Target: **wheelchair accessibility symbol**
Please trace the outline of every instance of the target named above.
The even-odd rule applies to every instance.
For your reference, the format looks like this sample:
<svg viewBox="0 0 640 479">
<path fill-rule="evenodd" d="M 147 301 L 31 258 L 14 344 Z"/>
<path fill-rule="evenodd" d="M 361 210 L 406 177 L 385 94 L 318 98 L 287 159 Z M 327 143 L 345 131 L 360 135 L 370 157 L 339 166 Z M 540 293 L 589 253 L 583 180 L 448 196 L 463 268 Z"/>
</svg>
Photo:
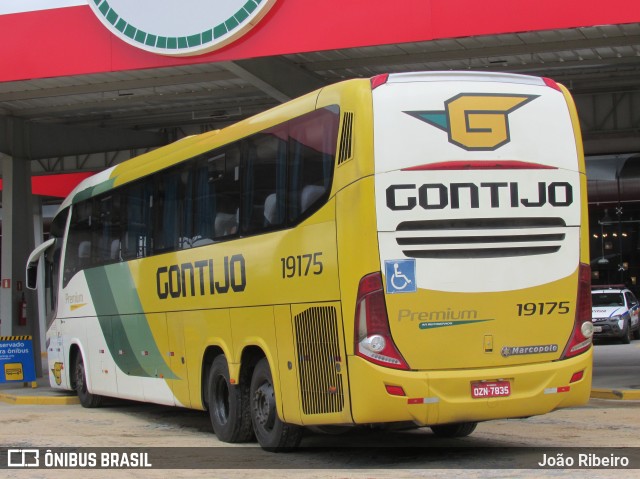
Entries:
<svg viewBox="0 0 640 479">
<path fill-rule="evenodd" d="M 388 293 L 403 293 L 416 292 L 417 290 L 416 279 L 416 263 L 414 259 L 405 259 L 401 260 L 385 260 L 386 291 Z"/>
</svg>

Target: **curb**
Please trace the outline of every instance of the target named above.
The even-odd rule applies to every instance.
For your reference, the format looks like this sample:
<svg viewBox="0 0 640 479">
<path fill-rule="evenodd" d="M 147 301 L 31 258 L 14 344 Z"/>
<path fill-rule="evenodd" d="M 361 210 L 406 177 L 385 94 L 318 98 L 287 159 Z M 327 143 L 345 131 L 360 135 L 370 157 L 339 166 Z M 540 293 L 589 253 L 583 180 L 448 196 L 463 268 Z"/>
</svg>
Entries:
<svg viewBox="0 0 640 479">
<path fill-rule="evenodd" d="M 11 394 L 0 394 L 0 401 L 3 402 L 15 405 L 74 405 L 80 403 L 78 398 L 74 396 L 27 396 Z"/>
<path fill-rule="evenodd" d="M 6 393 L 0 393 L 0 402 L 16 405 L 72 405 L 80 403 L 77 396 L 59 394 L 53 395 L 35 395 Z"/>
<path fill-rule="evenodd" d="M 592 389 L 590 397 L 594 399 L 600 399 L 623 400 L 640 400 L 640 390 L 628 390 L 606 389 L 599 389 Z"/>
</svg>

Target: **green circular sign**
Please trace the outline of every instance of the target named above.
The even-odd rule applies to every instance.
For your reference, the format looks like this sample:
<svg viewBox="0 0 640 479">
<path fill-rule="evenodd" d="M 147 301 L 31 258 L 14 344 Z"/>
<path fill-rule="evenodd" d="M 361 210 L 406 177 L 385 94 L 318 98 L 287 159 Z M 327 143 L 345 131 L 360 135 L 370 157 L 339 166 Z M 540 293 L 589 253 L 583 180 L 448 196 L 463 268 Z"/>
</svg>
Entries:
<svg viewBox="0 0 640 479">
<path fill-rule="evenodd" d="M 268 11 L 277 0 L 87 0 L 96 15 L 109 30 L 127 43 L 150 52 L 172 56 L 197 55 L 218 49 L 236 40 L 248 32 Z"/>
</svg>

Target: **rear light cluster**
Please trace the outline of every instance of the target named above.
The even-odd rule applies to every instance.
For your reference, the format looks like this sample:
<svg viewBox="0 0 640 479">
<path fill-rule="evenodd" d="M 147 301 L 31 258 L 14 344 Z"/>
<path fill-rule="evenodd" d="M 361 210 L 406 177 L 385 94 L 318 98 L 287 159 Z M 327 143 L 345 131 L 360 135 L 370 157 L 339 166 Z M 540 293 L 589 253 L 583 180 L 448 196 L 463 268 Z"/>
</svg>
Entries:
<svg viewBox="0 0 640 479">
<path fill-rule="evenodd" d="M 545 77 L 543 77 L 543 80 L 546 86 L 547 86 L 561 92 L 562 91 L 559 85 L 553 80 L 549 78 Z"/>
<path fill-rule="evenodd" d="M 383 74 L 380 74 L 375 76 L 370 79 L 371 85 L 371 89 L 373 90 L 379 86 L 383 85 L 388 82 L 389 74 L 387 73 Z"/>
<path fill-rule="evenodd" d="M 417 171 L 440 170 L 519 170 L 524 169 L 528 170 L 541 169 L 558 169 L 552 166 L 516 160 L 452 160 L 450 161 L 438 162 L 415 166 L 411 167 L 403 168 L 402 171 Z"/>
<path fill-rule="evenodd" d="M 582 371 L 575 372 L 572 376 L 570 380 L 570 383 L 574 383 L 579 381 L 583 379 L 584 375 L 584 370 L 580 370 Z"/>
<path fill-rule="evenodd" d="M 593 330 L 591 304 L 591 290 L 590 285 L 591 273 L 590 266 L 586 264 L 579 264 L 578 292 L 574 328 L 570 339 L 561 358 L 566 359 L 580 354 L 588 350 L 592 344 Z"/>
<path fill-rule="evenodd" d="M 378 365 L 396 369 L 409 370 L 408 365 L 396 347 L 391 336 L 382 283 L 381 272 L 376 272 L 363 277 L 359 283 L 355 317 L 355 353 L 368 361 Z"/>
</svg>

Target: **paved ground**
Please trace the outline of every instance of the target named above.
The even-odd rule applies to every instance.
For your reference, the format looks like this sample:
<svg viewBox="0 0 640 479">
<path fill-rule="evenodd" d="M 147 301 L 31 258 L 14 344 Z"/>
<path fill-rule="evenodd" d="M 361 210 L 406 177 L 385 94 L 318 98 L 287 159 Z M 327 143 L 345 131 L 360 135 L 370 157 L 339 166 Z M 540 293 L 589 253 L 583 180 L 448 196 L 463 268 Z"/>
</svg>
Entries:
<svg viewBox="0 0 640 479">
<path fill-rule="evenodd" d="M 98 409 L 85 409 L 77 405 L 12 405 L 0 402 L 0 417 L 5 425 L 0 434 L 0 457 L 2 448 L 69 448 L 73 451 L 84 451 L 88 448 L 125 448 L 128 452 L 162 447 L 163 461 L 158 465 L 155 454 L 151 463 L 164 469 L 75 471 L 71 470 L 0 470 L 0 477 L 11 479 L 37 477 L 61 479 L 87 478 L 100 479 L 141 477 L 157 479 L 203 477 L 232 479 L 258 476 L 263 479 L 303 478 L 332 479 L 382 479 L 470 477 L 476 479 L 518 477 L 578 477 L 622 479 L 638 477 L 638 470 L 606 470 L 536 469 L 535 465 L 543 458 L 540 447 L 551 454 L 594 453 L 606 446 L 604 453 L 632 454 L 634 467 L 640 467 L 640 437 L 638 433 L 639 401 L 616 401 L 593 399 L 586 406 L 559 410 L 546 415 L 522 419 L 489 421 L 481 424 L 470 437 L 459 439 L 443 439 L 435 437 L 428 428 L 392 432 L 363 428 L 339 436 L 325 435 L 310 432 L 304 437 L 301 450 L 288 454 L 272 454 L 261 450 L 254 444 L 221 444 L 212 431 L 207 414 L 203 412 L 122 401 Z M 514 450 L 523 451 L 531 457 L 514 456 Z"/>
</svg>

